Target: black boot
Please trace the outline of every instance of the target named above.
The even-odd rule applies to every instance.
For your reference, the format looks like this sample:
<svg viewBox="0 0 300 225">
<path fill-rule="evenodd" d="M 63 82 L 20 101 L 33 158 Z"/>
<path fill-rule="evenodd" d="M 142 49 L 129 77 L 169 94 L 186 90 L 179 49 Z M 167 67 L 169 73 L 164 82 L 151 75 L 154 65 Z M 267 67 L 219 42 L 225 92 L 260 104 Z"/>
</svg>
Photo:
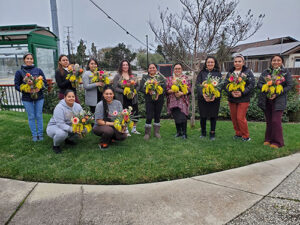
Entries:
<svg viewBox="0 0 300 225">
<path fill-rule="evenodd" d="M 201 134 L 200 138 L 205 138 L 206 136 L 206 130 L 201 130 Z"/>
<path fill-rule="evenodd" d="M 210 140 L 215 140 L 215 132 L 214 131 L 212 132 L 211 130 L 210 135 Z"/>
<path fill-rule="evenodd" d="M 53 151 L 57 154 L 61 153 L 62 152 L 60 146 L 53 146 Z"/>
<path fill-rule="evenodd" d="M 181 137 L 182 135 L 182 129 L 181 124 L 176 123 L 176 128 L 177 132 L 175 136 L 176 137 Z"/>
<path fill-rule="evenodd" d="M 187 122 L 183 122 L 185 123 L 181 123 L 182 129 L 182 137 L 183 139 L 187 139 Z"/>
</svg>

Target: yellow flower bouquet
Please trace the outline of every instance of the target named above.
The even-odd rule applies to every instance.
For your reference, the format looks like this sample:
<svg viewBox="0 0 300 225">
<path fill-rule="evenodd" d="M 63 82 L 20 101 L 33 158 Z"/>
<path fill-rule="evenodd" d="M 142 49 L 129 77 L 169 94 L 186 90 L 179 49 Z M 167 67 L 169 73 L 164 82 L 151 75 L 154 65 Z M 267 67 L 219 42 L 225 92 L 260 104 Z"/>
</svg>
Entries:
<svg viewBox="0 0 300 225">
<path fill-rule="evenodd" d="M 74 133 L 78 133 L 81 137 L 88 133 L 92 130 L 92 123 L 94 122 L 94 118 L 93 117 L 90 113 L 87 113 L 84 111 L 78 114 L 73 116 L 71 120 L 72 122 L 72 129 Z"/>
<path fill-rule="evenodd" d="M 25 83 L 26 84 L 21 84 L 20 89 L 22 91 L 27 93 L 31 93 L 31 98 L 33 99 L 37 99 L 38 97 L 38 93 L 34 91 L 36 90 L 34 89 L 39 89 L 39 90 L 43 88 L 44 86 L 43 77 L 41 76 L 36 77 L 31 75 L 30 73 L 26 73 L 26 74 L 23 80 Z"/>
<path fill-rule="evenodd" d="M 68 80 L 71 82 L 73 88 L 78 88 L 79 84 L 82 82 L 82 76 L 83 72 L 84 72 L 82 68 L 80 68 L 79 64 L 74 64 L 76 65 L 69 65 L 68 68 L 69 73 L 66 78 Z"/>
<path fill-rule="evenodd" d="M 214 95 L 216 99 L 220 97 L 220 91 L 217 89 L 221 87 L 221 82 L 219 77 L 211 76 L 210 73 L 207 77 L 207 79 L 201 83 L 203 84 L 199 85 L 202 87 L 202 93 L 206 95 L 211 99 L 212 99 Z"/>
<path fill-rule="evenodd" d="M 146 87 L 145 92 L 147 94 L 151 94 L 153 100 L 155 100 L 157 96 L 161 95 L 162 93 L 163 95 L 163 89 L 161 85 L 160 86 L 160 82 L 157 75 L 155 76 L 153 77 L 155 78 L 149 79 L 145 82 L 145 89 Z"/>
<path fill-rule="evenodd" d="M 284 76 L 285 74 L 284 75 L 279 67 L 278 69 L 270 70 L 268 71 L 271 73 L 264 78 L 266 83 L 263 85 L 261 91 L 267 93 L 267 97 L 270 98 L 275 94 L 280 94 L 283 92 L 283 88 L 282 84 L 285 80 Z"/>
<path fill-rule="evenodd" d="M 239 91 L 244 92 L 246 83 L 247 75 L 243 73 L 241 73 L 237 74 L 233 72 L 229 77 L 228 80 L 229 80 L 229 84 L 226 87 L 226 88 L 229 92 L 234 91 Z"/>
<path fill-rule="evenodd" d="M 93 72 L 92 79 L 92 83 L 103 82 L 105 86 L 110 84 L 110 82 L 109 76 L 111 76 L 111 74 L 102 70 L 98 71 L 98 69 L 97 69 Z M 98 88 L 100 92 L 103 92 L 104 86 L 99 86 Z"/>
<path fill-rule="evenodd" d="M 121 85 L 124 89 L 123 94 L 129 99 L 133 99 L 134 95 L 138 93 L 137 92 L 135 88 L 136 84 L 136 81 L 132 79 L 128 80 L 123 79 L 121 82 Z M 133 78 L 132 76 L 131 78 Z"/>
<path fill-rule="evenodd" d="M 180 77 L 178 78 L 173 78 L 173 85 L 171 86 L 171 90 L 175 93 L 179 92 L 180 89 L 181 91 L 181 93 L 182 91 L 185 96 L 188 92 L 188 87 L 186 79 Z"/>
<path fill-rule="evenodd" d="M 130 105 L 128 109 L 123 109 L 122 112 L 113 111 L 113 116 L 115 117 L 114 124 L 115 129 L 120 132 L 122 132 L 123 129 L 124 131 L 127 127 L 131 130 L 134 124 L 134 117 L 132 114 L 132 108 Z"/>
</svg>

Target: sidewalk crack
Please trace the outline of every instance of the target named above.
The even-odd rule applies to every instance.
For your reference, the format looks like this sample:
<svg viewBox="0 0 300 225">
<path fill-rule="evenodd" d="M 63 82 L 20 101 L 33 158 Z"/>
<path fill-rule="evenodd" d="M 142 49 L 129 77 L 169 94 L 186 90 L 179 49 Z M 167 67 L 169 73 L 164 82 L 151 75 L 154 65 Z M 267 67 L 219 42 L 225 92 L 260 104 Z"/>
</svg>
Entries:
<svg viewBox="0 0 300 225">
<path fill-rule="evenodd" d="M 190 179 L 201 182 L 209 184 L 214 185 L 221 187 L 224 187 L 230 189 L 236 190 L 250 194 L 256 195 L 259 196 L 264 197 L 264 195 L 263 195 L 249 191 L 233 187 L 231 187 L 224 185 L 219 184 L 207 181 L 206 181 L 199 179 L 194 178 L 190 178 Z"/>
<path fill-rule="evenodd" d="M 83 207 L 84 197 L 84 191 L 83 186 L 80 187 L 81 193 L 80 206 L 79 219 L 79 223 L 77 224 L 81 225 L 82 223 L 81 219 L 82 220 Z"/>
<path fill-rule="evenodd" d="M 39 183 L 36 183 L 34 186 L 28 193 L 25 197 L 20 203 L 16 209 L 5 223 L 5 225 L 8 225 L 16 214 L 21 208 L 27 199 Z"/>
</svg>

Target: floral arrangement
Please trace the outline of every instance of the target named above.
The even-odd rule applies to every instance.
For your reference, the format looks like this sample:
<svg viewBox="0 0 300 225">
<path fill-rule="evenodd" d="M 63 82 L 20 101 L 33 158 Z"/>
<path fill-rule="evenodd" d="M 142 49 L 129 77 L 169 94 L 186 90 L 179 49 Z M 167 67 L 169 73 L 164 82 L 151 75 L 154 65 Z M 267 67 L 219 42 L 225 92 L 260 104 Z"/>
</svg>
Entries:
<svg viewBox="0 0 300 225">
<path fill-rule="evenodd" d="M 121 85 L 124 89 L 123 94 L 129 99 L 133 99 L 134 95 L 138 93 L 137 92 L 135 88 L 136 82 L 134 79 L 127 80 L 123 79 L 121 82 Z M 132 78 L 133 78 L 133 76 L 129 76 Z"/>
<path fill-rule="evenodd" d="M 207 79 L 201 84 L 200 85 L 202 88 L 202 93 L 206 95 L 211 99 L 212 99 L 214 95 L 216 99 L 220 97 L 220 91 L 218 89 L 221 85 L 221 79 L 218 77 L 212 76 L 209 74 L 208 73 Z"/>
<path fill-rule="evenodd" d="M 94 121 L 94 120 L 93 116 L 89 113 L 87 113 L 84 111 L 82 111 L 82 112 L 78 114 L 73 116 L 71 120 L 72 122 L 72 129 L 74 133 L 76 133 L 80 134 L 81 137 L 88 133 L 92 130 L 92 125 L 91 125 Z"/>
<path fill-rule="evenodd" d="M 115 118 L 114 123 L 114 127 L 120 132 L 122 132 L 122 130 L 125 130 L 128 126 L 130 130 L 131 130 L 134 124 L 133 119 L 132 113 L 132 108 L 130 105 L 128 109 L 123 109 L 122 112 L 113 111 L 113 115 Z"/>
<path fill-rule="evenodd" d="M 188 92 L 188 87 L 186 79 L 181 77 L 174 77 L 172 83 L 173 81 L 173 85 L 171 86 L 171 90 L 176 93 L 180 91 L 178 90 L 181 90 L 181 93 L 182 91 L 185 96 Z"/>
<path fill-rule="evenodd" d="M 27 93 L 31 93 L 31 98 L 33 99 L 37 99 L 38 97 L 38 93 L 34 91 L 36 90 L 34 89 L 39 89 L 39 90 L 43 88 L 44 86 L 43 77 L 41 76 L 35 77 L 37 76 L 33 76 L 29 73 L 26 73 L 26 74 L 23 80 L 25 83 L 26 84 L 21 84 L 20 89 L 22 91 Z"/>
<path fill-rule="evenodd" d="M 111 76 L 111 74 L 102 70 L 100 70 L 99 72 L 97 68 L 93 73 L 92 78 L 92 83 L 101 82 L 102 82 L 106 85 L 110 84 L 110 81 L 109 76 Z M 103 92 L 104 86 L 99 86 L 98 88 L 100 92 Z"/>
<path fill-rule="evenodd" d="M 157 96 L 161 95 L 163 93 L 163 89 L 160 84 L 160 81 L 158 75 L 155 75 L 154 78 L 150 79 L 148 79 L 145 83 L 145 88 L 146 88 L 145 92 L 146 94 L 151 93 L 152 99 L 155 100 Z"/>
<path fill-rule="evenodd" d="M 241 73 L 237 74 L 233 72 L 229 77 L 228 80 L 229 80 L 229 84 L 226 87 L 226 88 L 229 92 L 234 91 L 239 91 L 244 92 L 246 83 L 247 75 L 243 73 Z"/>
<path fill-rule="evenodd" d="M 266 92 L 267 93 L 267 97 L 270 98 L 275 94 L 280 94 L 283 92 L 283 88 L 282 84 L 285 80 L 285 73 L 282 73 L 282 71 L 279 67 L 278 69 L 270 70 L 269 69 L 270 74 L 265 77 L 265 82 L 266 82 L 262 87 L 262 92 Z"/>
<path fill-rule="evenodd" d="M 74 64 L 76 65 L 69 65 L 68 68 L 69 73 L 66 78 L 68 80 L 71 82 L 73 88 L 78 88 L 79 84 L 82 82 L 82 78 L 83 70 L 84 69 L 80 68 L 79 64 Z"/>
</svg>

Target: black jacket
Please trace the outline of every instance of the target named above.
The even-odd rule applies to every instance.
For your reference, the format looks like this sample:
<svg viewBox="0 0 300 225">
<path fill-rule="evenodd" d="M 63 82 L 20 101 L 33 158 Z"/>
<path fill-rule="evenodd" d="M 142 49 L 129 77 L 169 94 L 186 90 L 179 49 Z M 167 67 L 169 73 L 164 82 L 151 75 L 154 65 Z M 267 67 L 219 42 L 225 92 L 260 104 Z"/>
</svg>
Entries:
<svg viewBox="0 0 300 225">
<path fill-rule="evenodd" d="M 287 69 L 283 68 L 281 70 L 284 75 L 285 79 L 285 81 L 281 84 L 283 87 L 283 92 L 279 95 L 276 94 L 276 98 L 273 100 L 275 103 L 275 110 L 285 110 L 287 102 L 287 93 L 293 86 L 293 80 L 291 75 Z M 261 91 L 258 99 L 258 105 L 262 110 L 266 110 L 267 93 Z M 263 85 L 267 82 L 265 82 L 265 78 L 267 75 L 271 75 L 272 71 L 272 69 L 271 68 L 264 71 L 263 72 L 259 78 L 258 82 L 257 87 L 261 90 Z"/>
<path fill-rule="evenodd" d="M 228 94 L 228 101 L 232 103 L 239 103 L 246 102 L 250 102 L 250 98 L 255 85 L 255 79 L 253 74 L 252 71 L 245 66 L 244 65 L 241 72 L 245 74 L 247 76 L 245 88 L 244 93 L 243 91 L 241 97 L 235 98 L 232 96 L 231 92 L 228 91 L 227 88 L 226 88 L 229 83 L 229 80 L 230 74 L 234 72 L 235 68 L 233 67 L 228 73 L 225 79 L 224 86 L 223 86 L 226 91 Z"/>
<path fill-rule="evenodd" d="M 59 88 L 59 92 L 63 94 L 64 94 L 67 89 L 73 90 L 76 95 L 76 88 L 73 88 L 71 83 L 68 79 L 67 81 L 66 78 L 68 74 L 68 73 L 64 68 L 64 74 L 62 75 L 60 71 L 61 70 L 56 70 L 55 77 L 56 82 Z"/>
<path fill-rule="evenodd" d="M 196 88 L 197 92 L 198 100 L 204 100 L 203 95 L 203 88 L 201 86 L 202 83 L 206 80 L 209 73 L 211 73 L 211 76 L 220 78 L 220 83 L 223 75 L 218 71 L 214 69 L 210 72 L 207 70 L 201 70 L 198 75 L 197 77 L 196 84 Z M 219 98 L 215 99 L 218 101 L 221 99 Z M 220 92 L 222 91 L 220 90 L 219 90 Z"/>
<path fill-rule="evenodd" d="M 32 101 L 39 100 L 44 98 L 43 91 L 43 90 L 46 86 L 47 88 L 47 82 L 45 76 L 43 72 L 40 68 L 35 67 L 34 65 L 30 66 L 22 65 L 21 68 L 21 70 L 18 70 L 15 75 L 14 81 L 15 85 L 15 89 L 21 92 L 20 87 L 22 84 L 26 84 L 25 83 L 23 80 L 26 74 L 26 73 L 30 73 L 32 76 L 37 77 L 41 76 L 43 77 L 44 87 L 42 90 L 41 89 L 38 93 L 38 97 L 37 99 L 33 99 L 31 98 L 31 94 L 29 93 L 22 92 L 22 101 Z"/>
</svg>

